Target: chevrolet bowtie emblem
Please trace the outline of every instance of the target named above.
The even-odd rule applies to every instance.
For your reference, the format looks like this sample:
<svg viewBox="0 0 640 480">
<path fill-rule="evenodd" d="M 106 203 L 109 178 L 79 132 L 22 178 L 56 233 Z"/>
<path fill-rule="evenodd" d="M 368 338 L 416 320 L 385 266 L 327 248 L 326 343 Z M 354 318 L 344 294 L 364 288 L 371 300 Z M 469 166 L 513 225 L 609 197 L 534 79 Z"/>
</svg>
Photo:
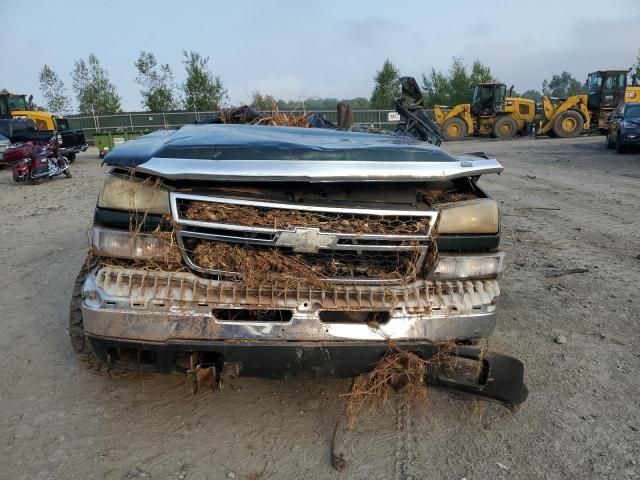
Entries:
<svg viewBox="0 0 640 480">
<path fill-rule="evenodd" d="M 280 246 L 291 247 L 295 252 L 306 253 L 317 253 L 319 248 L 326 248 L 333 245 L 337 238 L 335 235 L 320 233 L 319 229 L 315 228 L 295 228 L 294 232 L 289 231 L 281 232 L 276 241 L 276 245 Z"/>
</svg>

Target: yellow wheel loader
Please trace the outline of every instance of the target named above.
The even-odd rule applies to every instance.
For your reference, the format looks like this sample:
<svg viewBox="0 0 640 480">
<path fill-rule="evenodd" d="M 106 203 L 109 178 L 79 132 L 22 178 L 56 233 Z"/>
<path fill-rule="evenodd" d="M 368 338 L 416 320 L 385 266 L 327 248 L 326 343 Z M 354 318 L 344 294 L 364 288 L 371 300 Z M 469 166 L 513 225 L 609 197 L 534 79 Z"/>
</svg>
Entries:
<svg viewBox="0 0 640 480">
<path fill-rule="evenodd" d="M 584 130 L 598 130 L 606 135 L 611 114 L 616 107 L 622 102 L 635 103 L 640 102 L 640 86 L 628 86 L 628 76 L 629 70 L 600 70 L 589 74 L 587 80 L 587 93 L 575 95 L 565 99 L 553 99 L 544 95 L 541 100 L 542 104 L 539 133 L 564 138 L 576 137 Z"/>
<path fill-rule="evenodd" d="M 591 113 L 590 128 L 597 129 L 606 134 L 611 114 L 616 109 L 619 104 L 624 102 L 631 103 L 636 103 L 640 102 L 640 86 L 634 86 L 628 85 L 628 78 L 629 70 L 599 70 L 589 74 L 587 80 L 587 107 Z"/>
<path fill-rule="evenodd" d="M 542 108 L 538 118 L 539 129 L 537 134 L 546 134 L 553 137 L 570 138 L 580 135 L 584 129 L 589 127 L 591 120 L 591 114 L 587 107 L 587 95 L 580 94 L 572 96 L 566 99 L 557 99 L 546 96 L 541 97 Z"/>
<path fill-rule="evenodd" d="M 482 83 L 475 86 L 471 104 L 460 104 L 450 108 L 437 105 L 434 108 L 435 121 L 440 125 L 443 137 L 449 141 L 458 140 L 470 135 L 488 135 L 502 139 L 511 138 L 518 134 L 527 133 L 533 124 L 535 118 L 536 108 L 535 104 L 532 100 L 506 95 L 506 85 L 501 83 Z"/>
</svg>

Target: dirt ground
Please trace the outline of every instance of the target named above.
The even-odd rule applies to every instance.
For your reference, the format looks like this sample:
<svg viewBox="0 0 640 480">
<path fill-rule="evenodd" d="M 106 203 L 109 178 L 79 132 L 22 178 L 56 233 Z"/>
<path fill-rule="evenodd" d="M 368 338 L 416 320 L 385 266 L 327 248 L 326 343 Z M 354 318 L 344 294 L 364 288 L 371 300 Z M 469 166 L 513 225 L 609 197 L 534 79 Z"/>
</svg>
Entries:
<svg viewBox="0 0 640 480">
<path fill-rule="evenodd" d="M 9 170 L 0 171 L 0 323 L 0 479 L 284 479 L 295 478 L 492 479 L 637 478 L 640 474 L 640 344 L 638 322 L 640 315 L 640 155 L 620 155 L 605 149 L 603 136 L 574 139 L 473 140 L 444 145 L 455 153 L 482 150 L 500 159 L 507 170 L 500 176 L 488 176 L 481 181 L 502 205 L 503 247 L 507 254 L 497 331 L 489 347 L 524 360 L 530 397 L 518 413 L 445 391 L 431 390 L 426 408 L 417 408 L 400 395 L 392 399 L 388 407 L 365 419 L 346 439 L 349 467 L 339 474 L 330 465 L 331 434 L 343 401 L 336 395 L 349 389 L 349 380 L 304 380 L 268 381 L 244 378 L 228 382 L 223 392 L 192 395 L 185 380 L 179 376 L 109 375 L 85 369 L 71 352 L 66 329 L 68 304 L 74 277 L 83 259 L 102 169 L 94 150 L 80 156 L 72 168 L 73 179 L 60 178 L 36 187 L 13 184 Z M 550 276 L 570 268 L 587 268 L 587 273 Z M 557 334 L 566 337 L 566 344 L 555 343 Z"/>
</svg>

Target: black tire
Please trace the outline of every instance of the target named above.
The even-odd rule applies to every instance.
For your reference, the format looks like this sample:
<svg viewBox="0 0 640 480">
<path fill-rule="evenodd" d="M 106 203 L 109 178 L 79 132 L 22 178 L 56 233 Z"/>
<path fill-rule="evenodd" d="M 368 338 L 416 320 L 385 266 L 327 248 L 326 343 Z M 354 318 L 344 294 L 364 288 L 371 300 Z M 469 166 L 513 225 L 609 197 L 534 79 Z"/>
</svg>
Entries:
<svg viewBox="0 0 640 480">
<path fill-rule="evenodd" d="M 31 185 L 39 185 L 43 183 L 44 182 L 44 178 L 42 177 L 38 177 L 40 178 L 29 178 L 28 183 Z"/>
<path fill-rule="evenodd" d="M 73 163 L 76 159 L 76 153 L 71 153 L 67 155 L 66 156 L 67 160 L 69 164 Z"/>
<path fill-rule="evenodd" d="M 82 360 L 89 364 L 95 364 L 97 363 L 85 334 L 81 307 L 82 301 L 82 287 L 89 273 L 97 264 L 97 259 L 88 257 L 83 263 L 79 273 L 76 278 L 70 302 L 69 313 L 69 334 L 72 348 L 80 356 Z"/>
<path fill-rule="evenodd" d="M 72 178 L 72 173 L 71 175 L 70 169 L 67 168 L 64 172 L 64 175 L 68 178 Z"/>
<path fill-rule="evenodd" d="M 496 120 L 493 129 L 493 136 L 499 139 L 510 139 L 516 136 L 517 132 L 517 125 L 516 121 L 512 118 L 508 116 L 502 116 Z"/>
<path fill-rule="evenodd" d="M 579 112 L 573 110 L 569 110 L 557 116 L 553 124 L 553 130 L 556 136 L 562 138 L 572 138 L 580 135 L 584 126 L 584 120 L 582 116 Z"/>
<path fill-rule="evenodd" d="M 625 154 L 627 150 L 626 146 L 623 143 L 621 138 L 619 134 L 618 135 L 616 141 L 616 150 L 618 154 Z"/>
<path fill-rule="evenodd" d="M 611 141 L 611 138 L 609 133 L 607 133 L 606 140 L 606 148 L 609 149 L 613 149 L 615 145 L 614 142 Z"/>
<path fill-rule="evenodd" d="M 466 137 L 468 133 L 467 125 L 464 120 L 458 117 L 453 117 L 444 122 L 441 131 L 442 135 L 446 141 L 453 141 L 460 140 Z"/>
</svg>

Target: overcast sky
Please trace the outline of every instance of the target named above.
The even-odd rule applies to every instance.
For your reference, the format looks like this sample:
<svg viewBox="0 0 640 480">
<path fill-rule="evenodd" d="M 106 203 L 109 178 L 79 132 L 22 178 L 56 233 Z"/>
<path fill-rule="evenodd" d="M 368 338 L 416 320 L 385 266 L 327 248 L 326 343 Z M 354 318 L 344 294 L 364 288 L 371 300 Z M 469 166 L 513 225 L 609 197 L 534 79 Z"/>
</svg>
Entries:
<svg viewBox="0 0 640 480">
<path fill-rule="evenodd" d="M 582 82 L 592 70 L 627 68 L 634 62 L 640 47 L 640 0 L 470 1 L 444 2 L 414 1 L 264 1 L 180 1 L 0 0 L 0 11 L 5 49 L 0 58 L 0 88 L 31 94 L 39 101 L 38 72 L 45 62 L 61 76 L 71 94 L 71 73 L 75 60 L 95 52 L 118 90 L 125 110 L 140 109 L 139 87 L 135 82 L 134 62 L 140 50 L 152 51 L 162 63 L 170 63 L 177 83 L 184 80 L 181 50 L 195 50 L 210 58 L 210 68 L 222 79 L 233 105 L 248 101 L 254 89 L 286 100 L 317 96 L 345 98 L 370 95 L 373 87 L 372 78 L 387 57 L 397 65 L 403 75 L 419 76 L 433 68 L 447 70 L 453 56 L 461 56 L 468 65 L 476 58 L 489 65 L 495 77 L 522 92 L 530 88 L 540 89 L 542 80 L 566 69 Z"/>
</svg>

